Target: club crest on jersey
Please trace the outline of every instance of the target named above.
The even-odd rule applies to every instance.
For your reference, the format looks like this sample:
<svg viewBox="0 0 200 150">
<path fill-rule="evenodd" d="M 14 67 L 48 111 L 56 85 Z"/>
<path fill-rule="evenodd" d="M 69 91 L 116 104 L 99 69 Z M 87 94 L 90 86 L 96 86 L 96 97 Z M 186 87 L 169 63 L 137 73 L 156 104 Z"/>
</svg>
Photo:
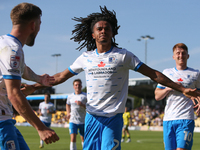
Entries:
<svg viewBox="0 0 200 150">
<path fill-rule="evenodd" d="M 6 145 L 7 145 L 8 150 L 16 150 L 16 146 L 15 145 L 14 140 L 9 140 L 11 141 L 7 141 Z"/>
<path fill-rule="evenodd" d="M 98 65 L 98 67 L 104 67 L 106 64 L 105 63 L 101 61 Z"/>
<path fill-rule="evenodd" d="M 116 60 L 116 56 L 110 56 L 109 59 L 109 63 L 111 64 L 116 63 L 117 59 Z"/>
<path fill-rule="evenodd" d="M 20 56 L 11 55 L 10 58 L 10 64 L 13 69 L 15 69 L 19 68 L 20 60 Z"/>
</svg>

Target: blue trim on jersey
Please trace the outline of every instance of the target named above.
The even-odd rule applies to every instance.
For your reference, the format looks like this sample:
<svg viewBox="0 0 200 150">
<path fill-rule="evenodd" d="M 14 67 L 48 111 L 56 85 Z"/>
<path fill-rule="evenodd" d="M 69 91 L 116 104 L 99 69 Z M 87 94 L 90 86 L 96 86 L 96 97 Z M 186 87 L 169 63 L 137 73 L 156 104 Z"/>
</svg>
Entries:
<svg viewBox="0 0 200 150">
<path fill-rule="evenodd" d="M 10 75 L 3 75 L 3 78 L 6 79 L 14 79 L 21 80 L 21 77 L 20 76 Z"/>
<path fill-rule="evenodd" d="M 79 74 L 73 71 L 72 70 L 69 66 L 68 69 L 72 74 L 76 75 Z"/>
<path fill-rule="evenodd" d="M 180 71 L 176 68 L 175 66 L 175 70 L 178 71 Z M 186 70 L 188 69 L 188 67 L 185 69 L 183 70 Z"/>
<path fill-rule="evenodd" d="M 8 34 L 6 35 L 14 38 L 18 41 L 19 41 L 19 42 L 23 48 L 22 44 L 19 39 L 14 36 L 10 34 Z"/>
<path fill-rule="evenodd" d="M 163 89 L 164 89 L 166 88 L 158 85 L 157 86 L 156 88 Z"/>
<path fill-rule="evenodd" d="M 75 92 L 72 94 L 76 95 L 79 95 L 85 93 L 81 91 L 81 93 L 79 94 L 75 94 Z"/>
<path fill-rule="evenodd" d="M 108 51 L 103 54 L 111 53 L 110 52 L 112 51 L 113 47 L 113 46 L 110 47 L 112 48 Z M 97 47 L 96 49 L 96 54 L 99 55 L 98 50 L 97 52 Z"/>
<path fill-rule="evenodd" d="M 143 63 L 144 62 L 140 62 L 135 68 L 134 71 L 137 71 Z"/>
</svg>

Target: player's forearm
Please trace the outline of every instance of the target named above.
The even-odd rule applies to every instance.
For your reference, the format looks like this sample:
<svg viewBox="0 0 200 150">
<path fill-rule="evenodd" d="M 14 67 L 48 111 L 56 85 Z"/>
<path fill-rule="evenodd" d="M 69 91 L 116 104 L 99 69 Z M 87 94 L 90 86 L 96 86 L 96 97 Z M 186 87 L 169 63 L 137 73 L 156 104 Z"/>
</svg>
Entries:
<svg viewBox="0 0 200 150">
<path fill-rule="evenodd" d="M 71 110 L 70 105 L 66 104 L 66 109 L 67 115 L 71 113 L 70 112 Z"/>
<path fill-rule="evenodd" d="M 55 80 L 53 84 L 51 85 L 57 85 L 64 82 L 73 76 L 75 75 L 73 74 L 67 69 L 62 72 L 58 73 L 53 76 Z"/>
<path fill-rule="evenodd" d="M 40 82 L 40 76 L 36 74 L 27 66 L 26 66 L 24 70 L 23 76 L 22 77 L 27 80 L 38 82 Z"/>
<path fill-rule="evenodd" d="M 182 85 L 179 85 L 175 83 L 163 74 L 160 72 L 151 68 L 144 64 L 143 64 L 139 67 L 138 72 L 139 72 L 146 76 L 147 76 L 153 80 L 154 81 L 163 85 L 167 87 L 169 87 L 175 90 L 179 91 L 183 93 L 185 89 Z"/>
<path fill-rule="evenodd" d="M 163 85 L 171 88 L 175 90 L 183 93 L 185 89 L 183 86 L 176 83 L 171 80 L 167 77 L 161 73 L 157 71 L 155 71 L 155 76 L 151 77 L 151 79 L 158 83 L 162 84 Z"/>
<path fill-rule="evenodd" d="M 158 101 L 164 99 L 170 91 L 169 88 L 162 89 L 156 88 L 155 91 L 155 99 Z"/>
<path fill-rule="evenodd" d="M 86 105 L 82 103 L 81 102 L 81 106 L 85 109 L 86 109 Z"/>
<path fill-rule="evenodd" d="M 37 116 L 36 116 L 27 100 L 26 99 L 23 95 L 22 93 L 17 93 L 19 94 L 14 94 L 8 97 L 10 100 L 13 106 L 20 115 L 34 127 L 38 130 L 43 128 L 44 126 L 43 124 Z"/>
</svg>

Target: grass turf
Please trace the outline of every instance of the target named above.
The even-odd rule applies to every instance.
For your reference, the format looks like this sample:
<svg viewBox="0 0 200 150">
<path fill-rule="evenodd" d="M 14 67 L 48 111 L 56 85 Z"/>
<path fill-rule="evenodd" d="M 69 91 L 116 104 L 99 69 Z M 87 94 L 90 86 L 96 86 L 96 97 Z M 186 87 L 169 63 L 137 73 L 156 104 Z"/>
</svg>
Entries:
<svg viewBox="0 0 200 150">
<path fill-rule="evenodd" d="M 164 150 L 163 139 L 163 137 L 162 132 L 158 131 L 134 131 L 130 130 L 131 138 L 131 142 L 129 143 L 122 143 L 121 145 L 121 149 L 124 150 Z M 44 148 L 41 149 L 44 150 L 69 150 L 70 139 L 69 132 L 68 128 L 61 128 L 57 127 L 55 128 L 51 128 L 56 131 L 56 132 L 60 138 L 60 140 L 55 143 L 46 145 L 45 143 Z M 39 137 L 36 130 L 32 127 L 26 126 L 17 126 L 18 130 L 19 129 L 28 145 L 31 150 L 38 150 L 39 148 Z M 192 150 L 199 150 L 200 133 L 194 133 L 194 139 L 193 146 Z M 77 149 L 80 150 L 82 149 L 80 137 L 78 134 L 77 139 Z"/>
</svg>

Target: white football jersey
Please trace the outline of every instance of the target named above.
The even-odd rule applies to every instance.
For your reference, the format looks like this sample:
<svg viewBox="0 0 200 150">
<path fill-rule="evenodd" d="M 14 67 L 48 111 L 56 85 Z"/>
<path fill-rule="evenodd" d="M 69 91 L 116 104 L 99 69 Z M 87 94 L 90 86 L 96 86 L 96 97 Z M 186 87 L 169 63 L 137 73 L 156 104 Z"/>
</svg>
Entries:
<svg viewBox="0 0 200 150">
<path fill-rule="evenodd" d="M 87 98 L 86 93 L 82 92 L 81 93 L 77 95 L 74 93 L 70 94 L 67 98 L 66 104 L 67 102 L 68 106 L 69 104 L 71 109 L 70 116 L 71 114 L 69 122 L 76 124 L 85 124 L 85 118 L 86 112 L 85 108 L 81 107 L 83 106 L 77 105 L 78 104 L 74 101 L 79 101 L 84 104 L 86 105 L 87 101 Z"/>
<path fill-rule="evenodd" d="M 191 100 L 185 96 L 180 92 L 173 90 L 175 91 L 171 91 L 166 97 L 166 102 L 164 119 L 163 120 L 165 121 L 170 120 L 174 120 L 185 119 L 194 120 L 194 113 L 193 104 L 192 100 Z M 188 68 L 184 70 L 178 70 L 175 68 L 164 69 L 163 74 L 164 74 L 173 81 L 176 82 L 180 82 L 184 87 L 193 89 L 195 88 L 200 89 L 200 74 L 198 70 L 195 70 L 191 68 Z M 166 87 L 158 83 L 157 88 L 165 89 L 164 88 Z"/>
<path fill-rule="evenodd" d="M 134 54 L 130 52 L 125 49 L 121 49 L 114 47 L 107 52 L 98 54 L 97 50 L 83 52 L 83 54 L 77 58 L 73 64 L 68 68 L 73 74 L 77 74 L 81 72 L 81 71 L 85 71 L 86 80 L 87 88 L 87 100 L 86 111 L 90 114 L 101 116 L 111 117 L 119 113 L 123 113 L 125 109 L 125 104 L 127 100 L 128 88 L 129 69 L 136 70 L 140 67 L 142 63 Z"/>
<path fill-rule="evenodd" d="M 47 105 L 44 101 L 40 103 L 39 106 L 40 111 L 41 109 L 42 116 L 40 116 L 40 120 L 43 121 L 47 123 L 51 123 L 52 114 L 51 113 L 47 113 L 47 109 L 48 110 L 51 112 L 55 111 L 54 104 L 50 102 L 47 103 Z"/>
<path fill-rule="evenodd" d="M 0 121 L 8 119 L 11 119 L 13 115 L 13 112 L 12 105 L 7 96 L 7 94 L 4 79 L 14 79 L 21 80 L 22 73 L 24 72 L 25 63 L 24 62 L 24 54 L 22 49 L 22 45 L 20 41 L 15 37 L 9 34 L 7 35 L 0 36 Z"/>
</svg>

